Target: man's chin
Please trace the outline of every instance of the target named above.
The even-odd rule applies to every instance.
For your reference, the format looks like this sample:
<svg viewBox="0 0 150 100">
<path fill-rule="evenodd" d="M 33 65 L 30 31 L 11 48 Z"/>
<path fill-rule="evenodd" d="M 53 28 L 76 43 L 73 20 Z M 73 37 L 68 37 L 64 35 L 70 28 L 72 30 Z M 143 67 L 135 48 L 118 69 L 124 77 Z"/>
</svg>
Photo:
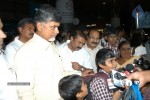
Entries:
<svg viewBox="0 0 150 100">
<path fill-rule="evenodd" d="M 50 38 L 49 41 L 53 41 L 51 42 L 55 41 L 55 38 Z"/>
</svg>

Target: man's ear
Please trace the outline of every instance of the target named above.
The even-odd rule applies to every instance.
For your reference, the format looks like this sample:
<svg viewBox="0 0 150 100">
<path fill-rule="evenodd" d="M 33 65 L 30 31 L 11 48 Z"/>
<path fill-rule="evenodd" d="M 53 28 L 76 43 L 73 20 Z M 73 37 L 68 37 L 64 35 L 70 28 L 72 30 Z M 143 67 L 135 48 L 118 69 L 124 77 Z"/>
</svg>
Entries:
<svg viewBox="0 0 150 100">
<path fill-rule="evenodd" d="M 40 31 L 42 30 L 43 24 L 39 22 L 37 22 L 37 30 Z"/>
<path fill-rule="evenodd" d="M 97 65 L 103 69 L 104 67 L 104 65 L 100 64 Z"/>
<path fill-rule="evenodd" d="M 108 36 L 104 36 L 105 40 L 108 40 Z"/>
<path fill-rule="evenodd" d="M 22 28 L 23 27 L 18 27 L 19 34 L 20 32 L 21 34 Z"/>
<path fill-rule="evenodd" d="M 70 37 L 71 42 L 73 40 L 75 39 L 72 37 Z"/>
<path fill-rule="evenodd" d="M 82 96 L 81 92 L 79 92 L 76 94 L 76 98 L 81 98 Z"/>
</svg>

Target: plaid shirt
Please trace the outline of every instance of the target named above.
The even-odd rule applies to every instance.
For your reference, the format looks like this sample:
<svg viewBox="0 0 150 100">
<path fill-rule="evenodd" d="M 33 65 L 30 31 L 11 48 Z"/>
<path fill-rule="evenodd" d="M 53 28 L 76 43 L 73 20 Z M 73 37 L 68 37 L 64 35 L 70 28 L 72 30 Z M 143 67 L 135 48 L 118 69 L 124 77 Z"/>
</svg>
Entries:
<svg viewBox="0 0 150 100">
<path fill-rule="evenodd" d="M 103 78 L 99 77 L 96 77 L 91 81 L 90 86 L 90 90 L 93 100 L 112 100 L 113 99 L 112 96 L 113 98 L 113 93 L 111 92 L 110 91 L 106 85 L 106 84 Z"/>
<path fill-rule="evenodd" d="M 109 49 L 111 49 L 114 53 L 117 58 L 118 56 L 118 44 L 117 44 L 114 46 L 112 46 L 107 43 L 104 47 L 104 48 Z"/>
</svg>

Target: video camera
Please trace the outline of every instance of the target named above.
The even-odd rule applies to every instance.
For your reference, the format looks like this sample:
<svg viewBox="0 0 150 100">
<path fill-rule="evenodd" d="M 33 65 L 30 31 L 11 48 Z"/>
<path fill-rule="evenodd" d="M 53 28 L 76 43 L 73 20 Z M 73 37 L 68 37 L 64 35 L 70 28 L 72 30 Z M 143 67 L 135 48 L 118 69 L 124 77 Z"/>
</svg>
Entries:
<svg viewBox="0 0 150 100">
<path fill-rule="evenodd" d="M 132 85 L 132 81 L 130 80 L 124 81 L 123 79 L 127 78 L 127 76 L 123 73 L 113 70 L 110 72 L 110 77 L 112 81 L 112 82 L 116 87 L 120 87 L 123 88 L 125 86 L 131 86 Z"/>
<path fill-rule="evenodd" d="M 141 58 L 137 60 L 136 58 L 133 63 L 134 63 L 136 67 L 141 68 L 143 70 L 150 70 L 150 62 L 148 58 L 144 55 L 142 56 L 141 57 Z"/>
</svg>

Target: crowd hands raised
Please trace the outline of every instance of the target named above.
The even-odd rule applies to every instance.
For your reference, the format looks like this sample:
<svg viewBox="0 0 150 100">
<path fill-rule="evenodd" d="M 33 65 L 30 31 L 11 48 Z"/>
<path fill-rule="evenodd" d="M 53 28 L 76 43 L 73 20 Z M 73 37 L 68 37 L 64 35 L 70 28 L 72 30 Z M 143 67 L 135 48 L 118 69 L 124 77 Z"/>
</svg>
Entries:
<svg viewBox="0 0 150 100">
<path fill-rule="evenodd" d="M 19 35 L 15 37 L 13 41 L 6 45 L 6 49 L 2 50 L 3 44 L 3 39 L 7 37 L 2 30 L 2 21 L 0 24 L 0 57 L 1 57 L 0 61 L 6 63 L 1 66 L 8 74 L 0 73 L 7 78 L 2 86 L 0 84 L 0 100 L 61 100 L 62 98 L 65 100 L 84 100 L 89 92 L 92 100 L 106 100 L 104 99 L 113 100 L 118 100 L 121 95 L 120 88 L 113 91 L 107 85 L 107 81 L 110 77 L 109 73 L 113 70 L 117 70 L 122 69 L 121 73 L 125 73 L 126 68 L 125 68 L 128 64 L 137 65 L 139 64 L 135 64 L 135 59 L 138 60 L 143 56 L 150 60 L 149 54 L 147 57 L 148 48 L 145 48 L 145 43 L 140 35 L 133 36 L 137 34 L 143 35 L 141 31 L 132 32 L 132 36 L 130 39 L 126 38 L 125 30 L 121 27 L 114 28 L 109 26 L 105 28 L 103 33 L 98 31 L 96 28 L 92 28 L 84 30 L 78 28 L 72 31 L 67 32 L 59 31 L 58 28 L 60 25 L 61 17 L 59 13 L 54 8 L 49 5 L 45 4 L 40 7 L 37 11 L 34 18 L 35 23 L 32 18 L 27 18 L 23 19 L 18 22 L 18 29 Z M 140 65 L 136 70 L 132 69 L 129 73 L 124 81 L 129 80 L 138 80 L 141 89 L 144 85 L 150 82 L 150 76 L 149 66 L 144 68 Z M 10 81 L 15 84 L 16 84 L 12 91 L 5 85 Z M 14 81 L 7 77 L 10 72 L 10 68 L 14 70 L 13 76 L 17 76 L 18 77 L 13 77 Z M 18 82 L 23 82 L 30 84 L 27 86 L 17 86 Z M 89 86 L 83 79 L 91 79 Z M 98 75 L 97 73 L 104 74 L 101 76 L 96 77 L 93 75 Z M 0 81 L 4 79 L 0 76 Z M 148 41 L 147 46 L 150 45 Z M 10 94 L 11 98 L 8 98 Z M 135 39 L 140 41 L 135 41 Z"/>
</svg>

